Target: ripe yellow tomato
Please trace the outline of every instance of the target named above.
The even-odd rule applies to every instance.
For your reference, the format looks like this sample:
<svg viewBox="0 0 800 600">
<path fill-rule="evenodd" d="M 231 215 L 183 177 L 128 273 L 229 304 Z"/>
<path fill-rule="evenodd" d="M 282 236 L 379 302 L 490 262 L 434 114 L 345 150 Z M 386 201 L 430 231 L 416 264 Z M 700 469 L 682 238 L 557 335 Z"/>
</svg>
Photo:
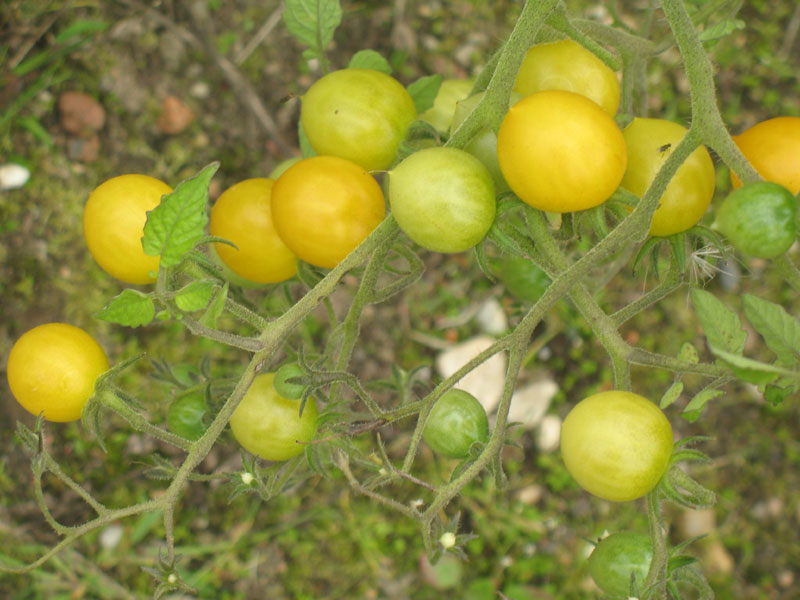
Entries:
<svg viewBox="0 0 800 600">
<path fill-rule="evenodd" d="M 650 234 L 654 236 L 667 236 L 687 230 L 697 224 L 705 213 L 713 197 L 716 179 L 713 162 L 707 150 L 702 146 L 694 150 L 679 168 L 671 180 L 661 198 L 651 223 Z M 660 119 L 635 118 L 623 131 L 627 148 L 628 166 L 621 183 L 622 187 L 641 197 L 645 192 L 666 160 L 680 141 L 685 137 L 687 130 L 677 123 Z"/>
<path fill-rule="evenodd" d="M 84 405 L 94 392 L 94 383 L 97 377 L 109 369 L 109 362 L 102 348 L 90 335 L 80 328 L 65 323 L 48 323 L 36 327 L 23 334 L 12 347 L 7 364 L 7 374 L 9 385 L 14 396 L 23 408 L 35 416 L 42 412 L 45 419 L 56 422 L 67 422 L 79 419 Z"/>
<path fill-rule="evenodd" d="M 765 180 L 777 183 L 788 189 L 795 195 L 800 193 L 800 117 L 777 117 L 757 124 L 739 135 L 733 137 L 734 141 L 751 164 Z M 731 176 L 734 188 L 741 187 L 741 182 L 732 171 Z"/>
<path fill-rule="evenodd" d="M 213 206 L 210 213 L 210 235 L 230 240 L 239 248 L 216 242 L 215 248 L 222 261 L 234 272 L 247 280 L 259 283 L 274 283 L 284 281 L 292 277 L 297 271 L 296 257 L 279 237 L 272 220 L 271 201 L 273 180 L 266 178 L 252 178 L 237 183 L 222 193 Z"/>
<path fill-rule="evenodd" d="M 596 103 L 579 94 L 558 90 L 548 90 L 529 95 L 510 108 L 501 125 L 497 141 L 497 155 L 504 178 L 516 195 L 530 205 L 541 210 L 561 213 L 585 210 L 601 204 L 616 190 L 625 172 L 627 157 L 623 135 L 612 118 Z"/>
<path fill-rule="evenodd" d="M 398 147 L 411 123 L 416 117 L 416 109 L 413 100 L 402 84 L 390 76 L 378 71 L 368 69 L 348 68 L 329 73 L 313 84 L 302 98 L 301 123 L 311 145 L 318 154 L 338 156 L 353 161 L 367 170 L 379 170 L 388 168 L 395 158 Z"/>
<path fill-rule="evenodd" d="M 620 99 L 620 87 L 616 73 L 591 52 L 573 40 L 563 40 L 555 42 L 542 44 L 531 47 L 528 51 L 518 72 L 514 87 L 515 91 L 525 96 L 544 90 L 562 90 L 574 92 L 590 99 L 599 105 L 611 116 L 616 114 Z"/>
<path fill-rule="evenodd" d="M 128 174 L 112 178 L 101 184 L 91 193 L 84 209 L 83 218 L 84 237 L 90 253 L 103 270 L 122 281 L 133 284 L 147 284 L 156 280 L 149 273 L 159 271 L 159 257 L 145 254 L 141 242 L 148 212 L 158 206 L 163 195 L 171 193 L 173 189 L 162 181 L 146 175 Z"/>
<path fill-rule="evenodd" d="M 316 156 L 299 162 L 292 166 L 277 179 L 272 190 L 272 215 L 276 229 L 282 240 L 297 257 L 315 266 L 333 268 L 365 239 L 381 222 L 385 215 L 385 203 L 383 193 L 376 180 L 360 166 L 348 160 L 333 156 Z"/>
</svg>

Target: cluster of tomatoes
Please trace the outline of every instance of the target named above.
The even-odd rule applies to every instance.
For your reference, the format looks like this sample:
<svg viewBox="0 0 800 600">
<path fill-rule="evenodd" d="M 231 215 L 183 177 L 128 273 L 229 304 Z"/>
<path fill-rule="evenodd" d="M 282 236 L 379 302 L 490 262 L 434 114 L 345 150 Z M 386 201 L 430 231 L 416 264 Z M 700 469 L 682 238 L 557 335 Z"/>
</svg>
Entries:
<svg viewBox="0 0 800 600">
<path fill-rule="evenodd" d="M 323 268 L 334 268 L 385 219 L 387 206 L 407 237 L 425 249 L 448 253 L 463 252 L 483 240 L 495 218 L 497 193 L 509 190 L 535 209 L 559 213 L 583 211 L 603 204 L 620 186 L 640 198 L 687 131 L 682 125 L 662 119 L 634 118 L 622 131 L 615 121 L 621 94 L 616 73 L 578 43 L 568 40 L 534 46 L 527 54 L 518 73 L 510 106 L 497 132 L 483 128 L 461 149 L 441 145 L 418 150 L 397 162 L 398 151 L 413 121 L 421 117 L 446 136 L 453 133 L 481 100 L 482 94 L 470 95 L 471 81 L 445 80 L 432 108 L 419 116 L 410 93 L 393 77 L 376 70 L 350 68 L 331 72 L 313 84 L 302 99 L 300 127 L 317 156 L 286 161 L 268 177 L 243 180 L 223 192 L 210 209 L 210 235 L 232 242 L 213 244 L 214 253 L 234 275 L 261 285 L 285 281 L 296 275 L 298 260 Z M 563 424 L 562 452 L 567 469 L 587 491 L 615 502 L 639 498 L 653 489 L 668 467 L 673 441 L 669 421 L 651 401 L 630 392 L 611 391 L 589 397 L 575 407 Z M 719 229 L 741 252 L 769 259 L 783 254 L 797 238 L 796 194 L 800 191 L 800 118 L 780 117 L 759 124 L 733 139 L 766 181 L 739 187 L 726 199 L 715 216 Z M 99 345 L 84 331 L 66 324 L 46 324 L 24 334 L 11 351 L 7 372 L 13 393 L 27 410 L 56 422 L 78 419 L 98 375 L 108 369 L 108 360 Z M 146 216 L 172 188 L 146 175 L 121 175 L 102 183 L 87 200 L 83 221 L 86 244 L 98 264 L 112 276 L 132 284 L 152 283 L 160 260 L 143 252 L 141 240 Z M 299 453 L 316 432 L 317 407 L 310 397 L 301 415 L 297 407 L 303 390 L 285 383 L 285 372 L 276 387 L 274 374 L 258 375 L 230 422 L 235 438 L 248 450 L 266 459 L 283 460 Z M 668 236 L 693 228 L 707 211 L 715 191 L 715 167 L 707 150 L 701 146 L 681 165 L 662 196 L 649 228 L 652 236 Z M 450 458 L 466 458 L 474 444 L 488 441 L 488 421 L 480 402 L 465 392 L 453 389 L 442 396 L 427 416 L 423 437 L 435 451 Z M 168 420 L 169 426 L 192 440 L 201 437 L 205 400 L 194 393 L 172 404 L 185 408 Z M 383 187 L 377 179 L 388 169 Z"/>
</svg>

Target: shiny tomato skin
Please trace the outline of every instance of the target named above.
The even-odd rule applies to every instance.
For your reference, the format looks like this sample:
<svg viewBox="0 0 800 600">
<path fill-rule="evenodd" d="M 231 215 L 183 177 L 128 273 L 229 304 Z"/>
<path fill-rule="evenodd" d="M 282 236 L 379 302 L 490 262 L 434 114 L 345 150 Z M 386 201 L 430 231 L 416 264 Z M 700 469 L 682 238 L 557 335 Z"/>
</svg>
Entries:
<svg viewBox="0 0 800 600">
<path fill-rule="evenodd" d="M 230 419 L 230 426 L 235 438 L 244 449 L 266 460 L 281 461 L 294 457 L 303 452 L 307 443 L 316 435 L 317 407 L 313 397 L 307 400 L 302 415 L 299 414 L 300 402 L 281 397 L 275 390 L 273 385 L 274 373 L 263 373 L 256 377 Z"/>
<path fill-rule="evenodd" d="M 612 117 L 616 114 L 620 99 L 620 86 L 616 73 L 591 52 L 572 39 L 535 45 L 529 49 L 518 72 L 513 90 L 525 96 L 537 92 L 547 90 L 561 90 L 573 92 L 586 97 L 598 104 Z"/>
<path fill-rule="evenodd" d="M 488 421 L 485 410 L 479 401 L 471 393 L 458 389 L 450 389 L 436 403 L 428 416 L 423 431 L 423 440 L 437 453 L 450 458 L 462 459 L 467 457 L 470 449 L 475 442 L 486 443 L 489 434 Z"/>
<path fill-rule="evenodd" d="M 422 150 L 410 155 L 389 173 L 389 196 L 392 213 L 401 229 L 414 241 L 426 249 L 447 253 L 462 252 L 474 246 L 483 239 L 491 226 L 495 216 L 496 208 L 494 185 L 490 173 L 479 160 L 467 152 L 453 148 L 437 147 Z"/>
<path fill-rule="evenodd" d="M 800 192 L 800 117 L 778 117 L 758 123 L 742 133 L 733 137 L 734 141 L 751 164 L 763 179 L 780 184 L 796 195 Z M 731 178 L 735 189 L 742 185 L 740 179 L 731 171 Z"/>
<path fill-rule="evenodd" d="M 687 230 L 697 224 L 705 213 L 713 198 L 716 180 L 713 162 L 707 150 L 702 146 L 694 150 L 676 172 L 659 201 L 659 205 L 651 221 L 650 234 L 654 236 L 667 236 Z M 687 133 L 687 129 L 676 123 L 661 119 L 635 118 L 623 131 L 627 149 L 627 169 L 621 183 L 622 187 L 641 197 L 645 192 L 666 160 Z"/>
<path fill-rule="evenodd" d="M 585 398 L 572 409 L 562 424 L 561 437 L 561 452 L 566 468 L 581 487 L 595 496 L 615 502 L 629 501 L 643 496 L 655 487 L 666 469 L 672 453 L 673 437 L 671 425 L 661 410 L 644 396 L 624 391 L 606 391 Z"/>
<path fill-rule="evenodd" d="M 148 212 L 158 206 L 163 195 L 171 193 L 173 189 L 162 181 L 146 175 L 128 174 L 115 177 L 104 182 L 91 193 L 84 208 L 83 219 L 84 237 L 88 248 L 94 259 L 104 271 L 124 282 L 134 284 L 145 284 L 154 282 L 155 278 L 149 274 L 159 271 L 159 257 L 145 254 L 141 241 Z"/>
<path fill-rule="evenodd" d="M 589 209 L 604 203 L 617 188 L 625 172 L 627 157 L 623 135 L 612 118 L 597 104 L 581 95 L 561 90 L 548 90 L 529 95 L 510 108 L 498 131 L 497 154 L 504 178 L 518 197 L 535 208 L 545 211 L 564 213 Z"/>
<path fill-rule="evenodd" d="M 212 207 L 210 213 L 210 232 L 212 236 L 223 238 L 235 243 L 236 247 L 221 243 L 215 243 L 215 250 L 223 262 L 239 276 L 256 283 L 277 283 L 291 278 L 297 271 L 297 259 L 278 235 L 273 221 L 271 208 L 273 180 L 266 178 L 252 178 L 240 182 L 223 191 Z"/>
<path fill-rule="evenodd" d="M 65 323 L 47 323 L 29 330 L 18 339 L 10 351 L 7 367 L 7 377 L 12 393 L 19 403 L 31 414 L 37 415 L 41 412 L 46 420 L 56 422 L 67 422 L 79 419 L 84 405 L 94 392 L 94 384 L 97 377 L 109 369 L 109 362 L 102 348 L 90 335 L 80 328 Z"/>
<path fill-rule="evenodd" d="M 648 535 L 631 532 L 617 532 L 609 535 L 599 542 L 588 559 L 589 572 L 595 582 L 602 591 L 614 598 L 629 598 L 631 575 L 633 573 L 638 585 L 638 590 L 643 590 L 645 581 L 652 561 L 653 553 L 652 541 Z"/>
<path fill-rule="evenodd" d="M 313 265 L 325 268 L 333 268 L 365 239 L 381 222 L 385 215 L 385 202 L 382 191 L 376 180 L 360 166 L 348 160 L 333 156 L 317 156 L 300 161 L 285 171 L 276 181 L 272 189 L 272 216 L 277 232 L 288 248 L 299 258 Z"/>
<path fill-rule="evenodd" d="M 355 68 L 334 71 L 324 76 L 313 84 L 302 98 L 301 123 L 311 145 L 318 154 L 339 156 L 354 162 L 369 171 L 386 169 L 393 163 L 400 143 L 404 138 L 410 124 L 416 117 L 416 108 L 410 95 L 398 81 L 390 76 L 376 70 Z"/>
</svg>

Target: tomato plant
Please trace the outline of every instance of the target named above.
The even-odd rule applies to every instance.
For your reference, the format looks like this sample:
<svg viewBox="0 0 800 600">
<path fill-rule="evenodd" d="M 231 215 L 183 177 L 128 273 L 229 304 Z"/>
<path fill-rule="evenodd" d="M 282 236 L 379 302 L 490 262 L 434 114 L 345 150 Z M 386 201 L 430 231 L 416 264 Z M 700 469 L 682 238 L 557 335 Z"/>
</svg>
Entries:
<svg viewBox="0 0 800 600">
<path fill-rule="evenodd" d="M 381 72 L 369 69 L 342 69 L 325 75 L 311 86 L 302 99 L 301 124 L 314 150 L 319 154 L 338 156 L 352 161 L 367 170 L 379 170 L 388 168 L 394 161 L 398 146 L 403 139 L 410 124 L 416 117 L 416 108 L 410 95 L 397 80 Z"/>
<path fill-rule="evenodd" d="M 216 251 L 223 262 L 234 272 L 247 280 L 259 283 L 274 283 L 284 281 L 294 275 L 297 269 L 296 258 L 279 236 L 273 222 L 271 206 L 273 180 L 266 178 L 255 178 L 242 181 L 223 191 L 210 210 L 210 235 L 230 240 L 236 247 L 221 243 L 214 244 Z"/>
<path fill-rule="evenodd" d="M 495 216 L 496 207 L 494 186 L 490 174 L 480 161 L 466 152 L 454 148 L 436 147 L 418 151 L 405 159 L 389 173 L 389 197 L 392 213 L 401 229 L 415 242 L 427 249 L 440 252 L 453 253 L 467 250 L 481 241 L 490 228 Z"/>
<path fill-rule="evenodd" d="M 445 79 L 442 82 L 435 98 L 433 106 L 419 115 L 419 118 L 433 125 L 438 131 L 447 132 L 450 126 L 458 102 L 462 100 L 468 96 L 474 84 L 473 80 L 465 79 Z"/>
<path fill-rule="evenodd" d="M 300 412 L 300 402 L 282 397 L 275 390 L 273 383 L 275 373 L 264 373 L 257 376 L 231 417 L 230 426 L 235 438 L 244 449 L 266 460 L 279 461 L 286 460 L 302 453 L 305 447 L 304 443 L 312 440 L 316 432 L 317 407 L 313 398 L 308 398 L 301 416 Z"/>
<path fill-rule="evenodd" d="M 206 430 L 204 418 L 208 410 L 204 391 L 193 391 L 180 396 L 171 403 L 168 409 L 166 420 L 168 429 L 177 435 L 193 441 L 199 439 Z"/>
<path fill-rule="evenodd" d="M 758 123 L 737 136 L 733 136 L 734 141 L 754 168 L 765 180 L 777 183 L 788 189 L 795 195 L 800 193 L 800 117 L 778 117 Z M 741 182 L 731 170 L 731 176 L 734 187 L 741 187 Z"/>
<path fill-rule="evenodd" d="M 598 543 L 588 559 L 589 572 L 598 587 L 609 596 L 616 598 L 626 598 L 630 597 L 631 579 L 635 578 L 638 592 L 644 591 L 644 585 L 653 556 L 653 545 L 648 535 L 631 532 L 618 532 L 607 536 Z"/>
<path fill-rule="evenodd" d="M 497 148 L 499 163 L 505 179 L 518 197 L 530 205 L 541 210 L 561 213 L 585 210 L 603 203 L 617 188 L 624 174 L 627 160 L 624 137 L 613 119 L 594 102 L 578 94 L 559 90 L 548 90 L 529 95 L 510 108 L 502 123 L 498 133 Z"/>
<path fill-rule="evenodd" d="M 620 99 L 620 87 L 616 73 L 591 52 L 572 39 L 535 45 L 529 49 L 517 74 L 514 87 L 515 91 L 525 96 L 544 90 L 562 90 L 576 93 L 588 98 L 596 103 L 612 116 L 616 114 Z"/>
<path fill-rule="evenodd" d="M 520 300 L 530 302 L 536 302 L 544 293 L 551 282 L 547 274 L 538 266 L 529 259 L 515 255 L 506 255 L 499 267 L 499 277 L 508 292 Z"/>
<path fill-rule="evenodd" d="M 437 453 L 450 458 L 464 458 L 468 456 L 470 448 L 477 442 L 485 443 L 488 438 L 488 421 L 485 410 L 479 401 L 468 392 L 457 389 L 450 389 L 436 403 L 427 418 L 423 431 L 423 440 Z"/>
<path fill-rule="evenodd" d="M 281 366 L 276 372 L 273 384 L 275 389 L 278 394 L 288 399 L 292 399 L 296 400 L 302 398 L 306 386 L 299 384 L 289 383 L 287 380 L 291 378 L 303 376 L 305 372 L 301 366 L 297 363 L 288 363 Z"/>
<path fill-rule="evenodd" d="M 592 494 L 604 499 L 618 502 L 636 499 L 648 493 L 658 482 L 668 465 L 673 445 L 672 429 L 668 420 L 658 407 L 643 396 L 623 391 L 608 391 L 592 395 L 578 403 L 570 412 L 562 424 L 561 437 L 561 453 L 567 469 L 580 486 Z"/>
<path fill-rule="evenodd" d="M 651 222 L 650 234 L 654 236 L 667 236 L 687 230 L 697 224 L 705 213 L 713 197 L 716 179 L 714 166 L 708 151 L 702 146 L 694 150 L 681 165 L 667 186 Z M 627 169 L 621 183 L 622 187 L 641 197 L 645 192 L 677 144 L 685 137 L 687 130 L 679 124 L 667 120 L 636 117 L 625 129 L 623 133 L 627 149 Z"/>
<path fill-rule="evenodd" d="M 375 179 L 360 166 L 348 160 L 333 156 L 317 156 L 297 162 L 279 177 L 272 188 L 272 218 L 279 236 L 297 257 L 315 266 L 333 268 L 371 233 L 383 219 L 385 214 L 385 203 L 382 190 Z"/>
<path fill-rule="evenodd" d="M 102 348 L 90 335 L 80 328 L 65 323 L 47 323 L 29 330 L 16 341 L 9 354 L 7 366 L 7 377 L 12 393 L 22 407 L 33 415 L 43 414 L 45 419 L 56 422 L 67 422 L 79 419 L 84 405 L 94 392 L 94 384 L 97 377 L 109 369 L 109 362 Z"/>
<path fill-rule="evenodd" d="M 716 215 L 715 227 L 723 233 L 737 249 L 750 256 L 761 258 L 775 258 L 783 254 L 792 246 L 798 235 L 798 227 L 797 201 L 790 191 L 777 183 L 762 181 L 748 184 L 731 192 L 719 208 Z"/>
<path fill-rule="evenodd" d="M 122 281 L 133 284 L 151 283 L 156 279 L 150 274 L 157 272 L 159 267 L 159 257 L 145 254 L 141 241 L 148 212 L 158 206 L 163 195 L 171 193 L 173 189 L 162 181 L 146 175 L 128 174 L 115 177 L 104 182 L 91 193 L 84 208 L 83 219 L 83 231 L 85 240 L 90 253 L 103 270 Z"/>
</svg>

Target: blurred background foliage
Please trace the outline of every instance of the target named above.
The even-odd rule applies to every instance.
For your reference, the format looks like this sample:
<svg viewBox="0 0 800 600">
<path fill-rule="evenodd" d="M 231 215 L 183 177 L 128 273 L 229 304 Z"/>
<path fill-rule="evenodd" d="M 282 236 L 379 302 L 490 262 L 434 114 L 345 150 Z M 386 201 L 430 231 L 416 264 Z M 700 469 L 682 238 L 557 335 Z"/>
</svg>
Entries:
<svg viewBox="0 0 800 600">
<path fill-rule="evenodd" d="M 94 320 L 91 315 L 122 289 L 93 263 L 81 239 L 81 209 L 91 190 L 108 177 L 129 172 L 144 172 L 173 184 L 215 159 L 222 162 L 211 196 L 242 178 L 265 175 L 288 154 L 244 106 L 242 92 L 220 68 L 221 58 L 235 67 L 266 106 L 288 148 L 296 146 L 294 128 L 301 94 L 319 74 L 307 65 L 279 19 L 277 0 L 114 0 L 5 0 L 0 6 L 0 163 L 18 162 L 30 170 L 30 181 L 21 189 L 0 191 L 0 370 L 15 339 L 30 327 L 49 321 L 71 322 L 98 336 L 113 361 L 142 352 L 178 364 L 189 374 L 205 359 L 216 376 L 233 375 L 246 358 L 190 336 L 175 323 L 132 330 Z M 433 568 L 424 561 L 416 526 L 353 493 L 342 481 L 315 478 L 265 504 L 248 495 L 228 503 L 225 488 L 193 483 L 178 509 L 176 539 L 186 577 L 203 598 L 317 599 L 322 598 L 493 598 L 497 589 L 514 600 L 598 597 L 584 565 L 592 540 L 605 531 L 646 529 L 646 518 L 638 503 L 616 505 L 589 497 L 572 482 L 556 452 L 540 450 L 531 431 L 515 430 L 504 456 L 510 488 L 499 494 L 488 480 L 475 481 L 450 509 L 462 511 L 463 530 L 479 534 L 468 546 L 469 564 L 447 557 Z M 699 534 L 709 534 L 695 549 L 719 598 L 800 598 L 800 420 L 797 399 L 773 408 L 747 386 L 731 386 L 693 425 L 682 421 L 677 410 L 669 415 L 680 436 L 706 434 L 715 438 L 705 448 L 714 463 L 696 470 L 697 478 L 720 494 L 713 511 L 671 511 L 670 538 L 676 543 Z M 429 73 L 467 78 L 483 65 L 515 22 L 519 0 L 343 1 L 346 16 L 329 54 L 335 68 L 344 66 L 356 50 L 373 47 L 387 57 L 404 84 Z M 432 364 L 436 347 L 475 336 L 474 306 L 495 295 L 511 318 L 521 310 L 520 302 L 484 278 L 470 254 L 425 257 L 428 268 L 423 280 L 400 299 L 369 316 L 356 370 L 367 379 L 389 376 L 392 363 L 407 369 Z M 723 117 L 734 134 L 767 117 L 800 114 L 800 8 L 795 0 L 747 0 L 738 16 L 747 25 L 711 47 Z M 0 597 L 20 599 L 148 598 L 152 580 L 140 568 L 154 563 L 165 535 L 158 513 L 125 521 L 88 536 L 27 577 L 0 576 Z M 108 454 L 76 424 L 48 427 L 48 441 L 70 474 L 114 507 L 157 495 L 162 484 L 141 476 L 156 445 L 115 421 L 108 425 Z M 3 376 L 0 391 L 0 543 L 21 560 L 34 558 L 57 540 L 32 501 L 27 457 L 13 435 L 16 421 L 33 422 L 13 401 Z M 522 379 L 548 375 L 560 385 L 549 413 L 563 416 L 577 399 L 611 384 L 610 368 L 588 329 L 566 306 L 553 317 L 554 335 L 530 362 Z M 683 292 L 628 323 L 623 334 L 643 347 L 675 353 L 685 341 L 703 343 Z M 729 274 L 706 285 L 734 308 L 743 289 L 772 299 L 798 314 L 798 299 L 759 260 L 730 266 Z M 688 122 L 688 96 L 678 53 L 671 48 L 650 65 L 650 115 Z M 145 359 L 124 375 L 121 386 L 144 401 L 155 422 L 163 422 L 171 389 L 152 378 L 153 366 Z M 103 108 L 103 126 L 70 132 L 58 103 L 65 92 L 84 92 Z M 571 13 L 608 21 L 611 9 L 634 27 L 648 0 L 609 3 L 568 0 Z M 86 506 L 55 483 L 47 492 L 56 517 L 75 524 L 91 516 Z M 238 469 L 240 454 L 230 436 L 224 436 L 202 466 L 203 472 Z M 604 302 L 622 304 L 634 297 L 644 283 L 625 271 L 608 287 Z M 656 398 L 672 383 L 669 373 L 635 372 L 637 391 Z M 447 477 L 451 465 L 425 452 L 421 456 L 420 474 L 434 479 Z M 316 314 L 304 324 L 299 338 L 311 343 L 324 340 L 325 316 Z M 397 426 L 385 432 L 390 452 L 408 442 L 408 428 Z M 244 297 L 264 309 L 274 300 L 248 289 Z M 729 188 L 726 167 L 719 166 L 719 196 Z M 366 435 L 356 442 L 368 449 L 373 441 Z"/>
</svg>

